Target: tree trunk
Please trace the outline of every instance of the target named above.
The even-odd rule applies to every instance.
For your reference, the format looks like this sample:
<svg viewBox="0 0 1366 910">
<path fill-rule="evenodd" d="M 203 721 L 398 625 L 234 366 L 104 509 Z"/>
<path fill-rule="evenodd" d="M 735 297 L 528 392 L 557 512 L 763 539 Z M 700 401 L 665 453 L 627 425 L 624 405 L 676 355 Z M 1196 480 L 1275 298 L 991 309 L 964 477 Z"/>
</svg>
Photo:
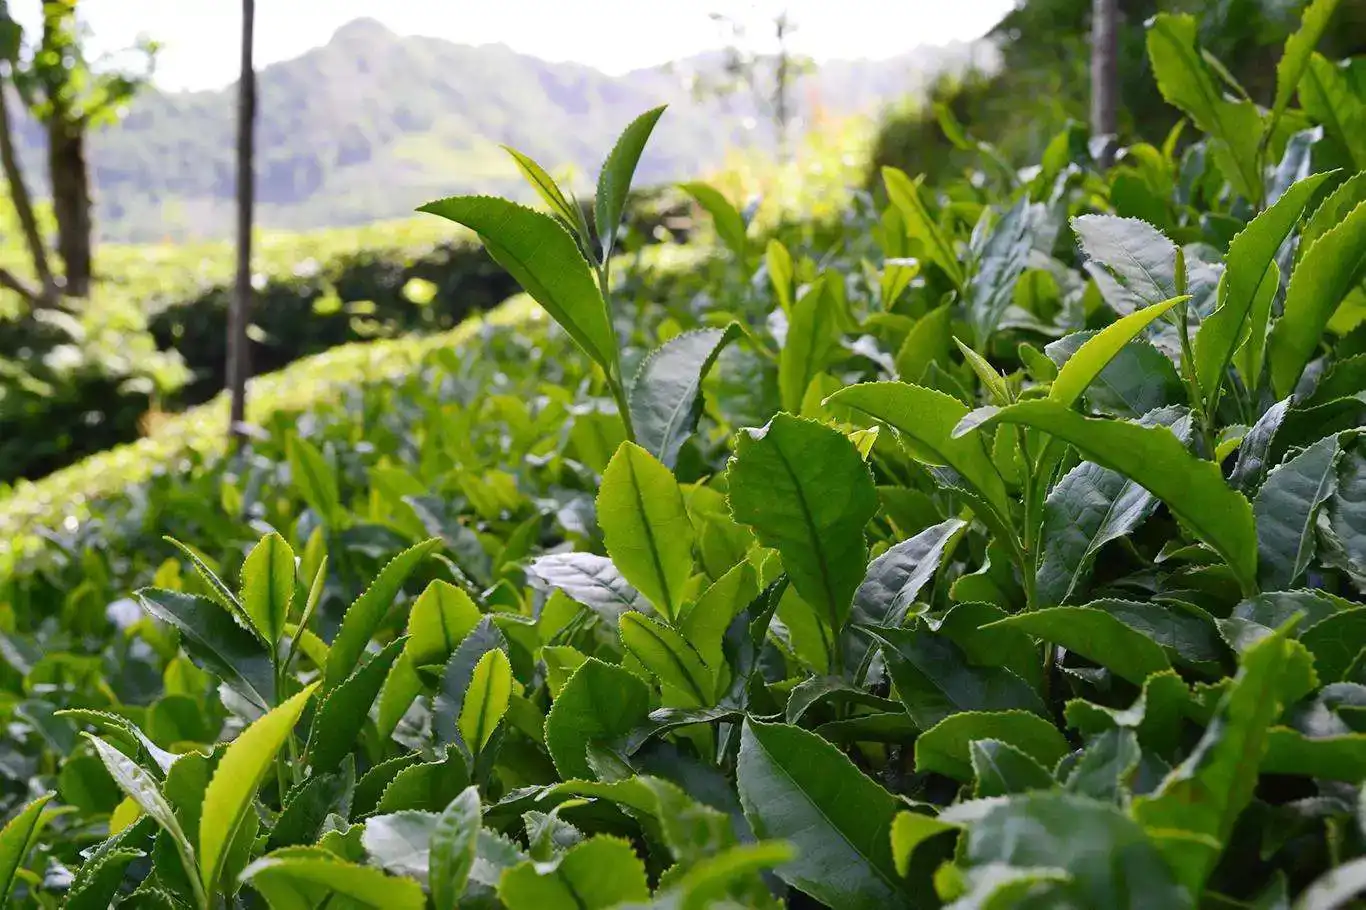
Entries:
<svg viewBox="0 0 1366 910">
<path fill-rule="evenodd" d="M 53 211 L 57 226 L 57 251 L 63 262 L 65 278 L 64 292 L 69 296 L 89 297 L 92 276 L 92 209 L 85 149 L 85 127 L 83 123 L 73 123 L 64 117 L 53 117 L 48 124 L 48 149 Z"/>
<path fill-rule="evenodd" d="M 241 64 L 238 104 L 237 166 L 236 287 L 229 314 L 227 380 L 231 398 L 229 435 L 238 444 L 242 437 L 240 426 L 245 417 L 245 389 L 249 366 L 247 329 L 252 298 L 251 248 L 254 194 L 254 124 L 256 101 L 256 90 L 253 58 L 254 0 L 242 0 Z"/>
<path fill-rule="evenodd" d="M 1099 145 L 1098 160 L 1102 168 L 1109 167 L 1113 160 L 1117 129 L 1118 77 L 1118 0 L 1093 0 L 1091 75 L 1091 132 L 1093 140 Z"/>
<path fill-rule="evenodd" d="M 18 162 L 14 147 L 8 107 L 7 86 L 0 80 L 0 161 L 33 263 L 35 272 L 41 284 L 41 290 L 29 289 L 11 275 L 4 285 L 25 295 L 31 304 L 39 303 L 39 297 L 50 303 L 56 296 L 55 284 L 48 263 L 45 246 L 39 232 L 29 192 Z"/>
</svg>

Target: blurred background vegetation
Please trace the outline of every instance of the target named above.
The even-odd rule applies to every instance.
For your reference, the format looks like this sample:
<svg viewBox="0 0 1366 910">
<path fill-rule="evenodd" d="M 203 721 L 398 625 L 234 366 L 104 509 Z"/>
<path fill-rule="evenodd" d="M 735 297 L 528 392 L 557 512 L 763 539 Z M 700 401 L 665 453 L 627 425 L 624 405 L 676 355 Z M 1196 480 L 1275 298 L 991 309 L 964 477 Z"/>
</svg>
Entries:
<svg viewBox="0 0 1366 910">
<path fill-rule="evenodd" d="M 909 50 L 890 59 L 831 61 L 819 66 L 787 48 L 783 32 L 802 25 L 782 15 L 748 34 L 718 13 L 729 48 L 613 77 L 581 64 L 548 62 L 495 45 L 472 47 L 432 38 L 399 36 L 375 20 L 356 19 L 315 50 L 258 71 L 253 302 L 247 332 L 252 373 L 266 373 L 342 344 L 448 332 L 469 314 L 489 310 L 516 289 L 476 243 L 436 220 L 404 217 L 426 199 L 467 191 L 525 195 L 524 185 L 500 144 L 512 145 L 546 164 L 577 191 L 587 190 L 611 139 L 638 112 L 664 102 L 671 108 L 641 166 L 629 225 L 626 253 L 687 241 L 703 222 L 673 181 L 707 177 L 733 200 L 749 202 L 763 231 L 789 220 L 837 220 L 890 163 L 936 183 L 985 180 L 982 149 L 1005 170 L 1036 162 L 1060 132 L 1085 148 L 1092 0 L 1019 0 L 981 40 Z M 0 1 L 4 131 L 0 144 L 12 204 L 0 211 L 0 492 L 162 427 L 168 414 L 208 400 L 224 388 L 233 269 L 236 89 L 167 93 L 154 84 L 155 42 L 132 47 L 119 68 L 86 59 L 79 0 L 43 0 L 41 23 L 22 25 Z M 1206 46 L 1227 65 L 1228 91 L 1267 96 L 1275 57 L 1304 5 L 1296 0 L 1123 0 L 1119 4 L 1119 137 L 1161 144 L 1176 126 L 1177 113 L 1159 97 L 1143 48 L 1143 21 L 1160 10 L 1199 12 Z M 1331 60 L 1366 52 L 1366 0 L 1344 0 L 1321 50 Z"/>
</svg>

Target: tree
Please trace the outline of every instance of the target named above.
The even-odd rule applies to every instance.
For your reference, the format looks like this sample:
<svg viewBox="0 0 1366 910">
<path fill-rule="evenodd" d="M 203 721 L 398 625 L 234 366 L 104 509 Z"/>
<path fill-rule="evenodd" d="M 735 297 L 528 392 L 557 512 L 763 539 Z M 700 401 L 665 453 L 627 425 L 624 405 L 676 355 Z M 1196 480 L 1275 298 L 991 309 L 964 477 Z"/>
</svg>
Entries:
<svg viewBox="0 0 1366 910">
<path fill-rule="evenodd" d="M 240 426 L 245 417 L 245 386 L 249 371 L 249 356 L 247 328 L 252 299 L 251 251 L 254 195 L 254 135 L 256 104 L 256 82 L 253 61 L 254 21 L 254 0 L 243 0 L 242 13 L 241 53 L 238 104 L 237 165 L 236 286 L 229 313 L 227 382 L 231 397 L 229 435 L 235 440 L 241 440 Z"/>
<path fill-rule="evenodd" d="M 1092 22 L 1091 75 L 1091 133 L 1093 140 L 1099 144 L 1099 162 L 1102 167 L 1108 167 L 1112 159 L 1118 125 L 1117 104 L 1119 89 L 1118 45 L 1118 0 L 1093 0 Z"/>
<path fill-rule="evenodd" d="M 18 67 L 23 30 L 10 16 L 7 2 L 0 1 L 0 65 L 4 65 L 0 77 L 0 162 L 15 209 L 40 283 L 40 288 L 32 288 L 8 270 L 0 268 L 0 285 L 18 293 L 32 306 L 40 302 L 50 302 L 56 297 L 56 285 L 48 264 L 46 247 L 39 231 L 30 193 L 16 154 L 9 109 L 10 84 Z"/>
<path fill-rule="evenodd" d="M 793 51 L 789 43 L 797 25 L 785 10 L 771 20 L 772 50 L 759 50 L 750 39 L 745 19 L 731 14 L 711 13 L 710 17 L 727 32 L 728 44 L 720 73 L 692 74 L 693 95 L 720 97 L 746 92 L 751 96 L 757 110 L 772 122 L 780 158 L 786 159 L 790 150 L 791 126 L 796 110 L 794 91 L 800 78 L 815 68 L 814 60 Z"/>
<path fill-rule="evenodd" d="M 47 142 L 47 168 L 57 231 L 56 250 L 63 263 L 63 292 L 71 296 L 88 296 L 93 275 L 93 232 L 92 201 L 85 139 L 90 129 L 114 121 L 139 89 L 151 80 L 157 45 L 144 40 L 136 49 L 146 65 L 139 69 L 92 67 L 83 52 L 76 0 L 42 0 L 42 34 L 26 60 L 20 58 L 21 34 L 15 36 L 10 76 L 32 115 L 44 126 Z M 22 208 L 20 214 L 32 247 L 37 236 L 36 228 L 31 232 Z M 3 24 L 8 28 L 18 29 L 5 11 Z M 47 265 L 34 262 L 42 280 Z"/>
</svg>

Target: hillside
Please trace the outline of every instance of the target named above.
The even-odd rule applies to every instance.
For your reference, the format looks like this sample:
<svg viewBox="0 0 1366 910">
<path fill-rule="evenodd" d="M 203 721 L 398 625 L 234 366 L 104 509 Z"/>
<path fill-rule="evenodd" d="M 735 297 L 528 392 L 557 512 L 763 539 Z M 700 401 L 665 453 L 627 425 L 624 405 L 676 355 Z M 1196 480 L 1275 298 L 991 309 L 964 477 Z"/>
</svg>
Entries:
<svg viewBox="0 0 1366 910">
<path fill-rule="evenodd" d="M 718 65 L 716 60 L 701 58 L 613 77 L 579 64 L 546 62 L 499 45 L 465 46 L 434 38 L 398 36 L 373 20 L 357 20 L 340 29 L 325 46 L 261 70 L 259 75 L 258 192 L 261 225 L 295 229 L 352 224 L 407 214 L 423 200 L 460 191 L 520 192 L 520 183 L 499 143 L 514 145 L 550 166 L 569 166 L 584 179 L 592 175 L 615 134 L 635 114 L 663 102 L 672 105 L 639 175 L 646 184 L 692 174 L 718 162 L 728 145 L 770 141 L 761 128 L 747 131 L 754 109 L 743 97 L 700 104 L 683 88 L 680 71 Z M 95 134 L 90 155 L 99 204 L 98 225 L 104 238 L 135 241 L 219 236 L 229 231 L 232 210 L 235 85 L 219 91 L 168 93 L 150 90 L 136 99 L 124 121 Z M 838 115 L 867 110 L 898 96 L 921 91 L 935 72 L 967 64 L 973 48 L 960 45 L 921 49 L 888 60 L 832 62 L 804 80 L 797 93 L 804 109 Z M 21 156 L 34 172 L 43 155 L 41 133 L 29 123 L 20 129 Z"/>
</svg>

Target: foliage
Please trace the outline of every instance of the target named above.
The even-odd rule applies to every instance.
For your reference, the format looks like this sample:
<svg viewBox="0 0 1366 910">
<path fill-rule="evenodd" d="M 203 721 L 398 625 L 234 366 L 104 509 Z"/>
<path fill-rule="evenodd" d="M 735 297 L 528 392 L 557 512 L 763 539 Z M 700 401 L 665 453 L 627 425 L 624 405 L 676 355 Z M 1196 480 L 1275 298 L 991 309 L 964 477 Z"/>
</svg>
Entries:
<svg viewBox="0 0 1366 910">
<path fill-rule="evenodd" d="M 1345 906 L 1361 889 L 1366 627 L 1362 412 L 1360 177 L 1312 170 L 1285 125 L 1309 127 L 1311 114 L 1254 106 L 1259 183 L 1249 186 L 1239 134 L 1205 134 L 1190 154 L 1130 149 L 1110 174 L 1091 171 L 1084 151 L 1018 175 L 1012 191 L 948 205 L 933 185 L 889 170 L 890 207 L 853 206 L 836 253 L 817 229 L 780 231 L 760 254 L 725 194 L 689 190 L 719 220 L 727 250 L 695 269 L 707 286 L 607 281 L 599 241 L 616 227 L 563 217 L 555 182 L 537 183 L 551 214 L 484 197 L 448 197 L 429 208 L 472 227 L 540 305 L 512 327 L 473 326 L 415 368 L 267 421 L 246 451 L 166 471 L 18 556 L 0 588 L 6 815 L 0 858 L 22 855 L 12 899 L 22 905 L 210 906 L 855 907 Z M 1136 178 L 1164 205 L 1152 223 L 1115 211 Z M 604 188 L 629 183 L 631 155 L 613 154 Z M 1184 20 L 1157 17 L 1152 34 L 1183 35 Z"/>
</svg>

